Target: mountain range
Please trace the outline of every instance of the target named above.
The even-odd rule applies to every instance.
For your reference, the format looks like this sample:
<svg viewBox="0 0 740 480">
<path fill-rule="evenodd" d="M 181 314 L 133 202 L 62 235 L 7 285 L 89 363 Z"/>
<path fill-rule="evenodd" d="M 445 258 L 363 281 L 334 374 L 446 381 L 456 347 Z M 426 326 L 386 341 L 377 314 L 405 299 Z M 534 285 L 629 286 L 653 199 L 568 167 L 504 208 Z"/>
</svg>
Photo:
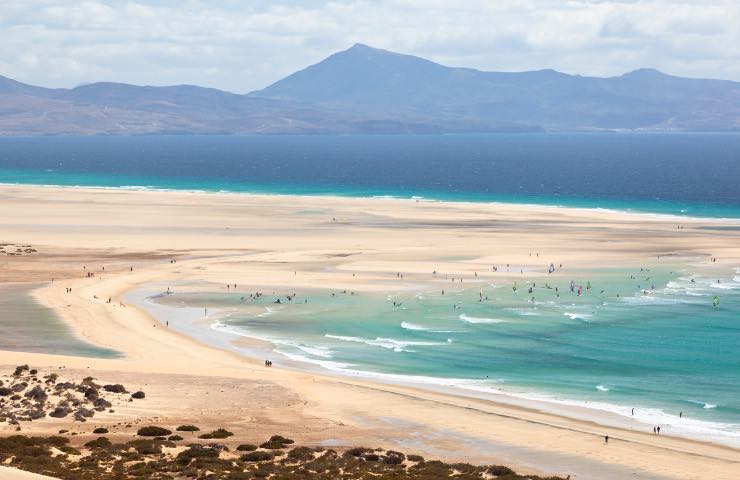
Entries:
<svg viewBox="0 0 740 480">
<path fill-rule="evenodd" d="M 466 68 L 447 67 L 415 56 L 404 55 L 357 44 L 259 90 L 244 95 L 190 85 L 156 87 L 100 82 L 69 89 L 51 89 L 29 85 L 0 76 L 0 135 L 191 134 L 431 133 L 623 130 L 656 131 L 740 131 L 740 83 L 726 80 L 692 79 L 668 75 L 652 69 L 641 69 L 619 76 L 606 78 L 571 75 L 551 70 L 519 72 L 487 72 Z"/>
</svg>

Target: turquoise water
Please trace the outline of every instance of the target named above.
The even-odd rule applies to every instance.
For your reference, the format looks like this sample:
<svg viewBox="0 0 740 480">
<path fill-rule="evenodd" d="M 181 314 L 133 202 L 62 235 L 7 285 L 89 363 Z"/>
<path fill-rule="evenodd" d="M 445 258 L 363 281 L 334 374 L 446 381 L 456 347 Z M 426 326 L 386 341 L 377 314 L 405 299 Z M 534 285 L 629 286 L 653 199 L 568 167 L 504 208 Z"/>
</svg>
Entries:
<svg viewBox="0 0 740 480">
<path fill-rule="evenodd" d="M 0 329 L 2 333 L 0 337 L 0 350 L 5 350 L 103 358 L 113 358 L 119 356 L 117 352 L 85 343 L 74 336 L 66 325 L 53 311 L 38 304 L 31 295 L 34 285 L 23 284 L 0 285 Z"/>
<path fill-rule="evenodd" d="M 582 406 L 661 427 L 667 432 L 740 446 L 740 272 L 700 273 L 683 266 L 662 265 L 647 271 L 608 270 L 581 272 L 573 277 L 557 275 L 519 282 L 515 293 L 512 283 L 466 281 L 465 287 L 438 278 L 439 288 L 400 293 L 356 294 L 316 290 L 299 292 L 294 300 L 286 300 L 286 292 L 276 292 L 256 300 L 243 293 L 195 293 L 167 295 L 156 300 L 167 305 L 207 308 L 215 314 L 214 329 L 233 335 L 245 335 L 272 341 L 278 354 L 296 361 L 310 363 L 338 373 L 363 376 L 388 381 L 411 381 L 436 386 L 450 386 L 478 393 L 504 391 L 522 399 L 544 401 L 561 406 Z M 593 286 L 579 297 L 576 287 L 589 285 Z M 716 294 L 721 299 L 717 309 L 711 305 Z M 574 281 L 577 292 L 570 292 L 570 280 Z"/>
<path fill-rule="evenodd" d="M 525 134 L 394 136 L 269 136 L 247 137 L 204 136 L 0 138 L 0 183 L 169 189 L 314 195 L 421 197 L 440 200 L 529 203 L 717 217 L 740 218 L 740 190 L 736 187 L 740 172 L 740 134 L 552 134 Z"/>
</svg>

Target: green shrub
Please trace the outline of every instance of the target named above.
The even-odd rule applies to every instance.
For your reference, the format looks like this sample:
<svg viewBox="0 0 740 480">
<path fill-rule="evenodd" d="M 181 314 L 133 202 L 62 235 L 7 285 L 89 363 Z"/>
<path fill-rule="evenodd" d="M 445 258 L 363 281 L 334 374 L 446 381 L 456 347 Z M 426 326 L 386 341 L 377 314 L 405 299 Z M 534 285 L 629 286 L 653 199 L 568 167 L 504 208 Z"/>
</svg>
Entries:
<svg viewBox="0 0 740 480">
<path fill-rule="evenodd" d="M 263 451 L 254 451 L 241 456 L 239 459 L 245 462 L 255 462 L 268 461 L 274 459 L 275 456 L 273 452 Z"/>
<path fill-rule="evenodd" d="M 314 450 L 310 448 L 306 447 L 299 447 L 291 449 L 288 453 L 288 459 L 295 461 L 306 461 L 310 460 L 314 458 Z"/>
<path fill-rule="evenodd" d="M 85 443 L 85 446 L 92 449 L 98 449 L 109 448 L 113 445 L 108 438 L 104 437 L 98 437 L 97 439 L 89 441 L 90 442 Z"/>
<path fill-rule="evenodd" d="M 60 447 L 57 448 L 61 451 L 66 454 L 73 455 L 81 455 L 81 452 L 77 449 L 68 445 L 64 445 Z"/>
<path fill-rule="evenodd" d="M 194 445 L 189 448 L 179 453 L 176 458 L 178 462 L 183 465 L 187 465 L 192 459 L 197 458 L 218 458 L 219 454 L 218 450 L 214 448 L 198 445 Z"/>
<path fill-rule="evenodd" d="M 176 428 L 176 431 L 180 431 L 193 432 L 200 431 L 200 430 L 197 426 L 191 425 L 181 425 Z"/>
<path fill-rule="evenodd" d="M 400 452 L 389 450 L 383 459 L 383 463 L 390 465 L 400 465 L 406 458 L 404 454 Z"/>
<path fill-rule="evenodd" d="M 212 432 L 200 435 L 198 438 L 203 439 L 222 439 L 227 438 L 234 435 L 233 433 L 221 428 L 213 431 Z"/>
<path fill-rule="evenodd" d="M 99 428 L 95 428 L 93 431 L 94 434 L 104 434 L 109 433 L 109 430 L 107 428 L 101 427 L 97 427 Z"/>
<path fill-rule="evenodd" d="M 161 444 L 153 440 L 141 439 L 129 441 L 126 445 L 135 449 L 139 454 L 146 455 L 152 455 L 162 453 Z"/>
<path fill-rule="evenodd" d="M 154 437 L 159 436 L 164 436 L 172 434 L 172 431 L 161 427 L 155 426 L 149 426 L 145 427 L 138 428 L 137 435 L 142 436 Z"/>
<path fill-rule="evenodd" d="M 514 474 L 514 471 L 508 467 L 500 465 L 492 465 L 487 470 L 487 474 L 495 476 L 500 476 Z"/>
<path fill-rule="evenodd" d="M 360 457 L 364 455 L 365 454 L 372 452 L 373 450 L 367 448 L 361 447 L 355 447 L 350 449 L 349 449 L 344 453 L 344 457 Z"/>
<path fill-rule="evenodd" d="M 286 445 L 293 444 L 294 442 L 293 440 L 283 437 L 279 435 L 274 435 L 266 442 L 260 445 L 261 448 L 276 450 L 277 449 L 281 449 L 286 447 Z"/>
<path fill-rule="evenodd" d="M 236 450 L 239 451 L 254 451 L 258 448 L 256 445 L 248 444 L 242 444 L 238 446 Z"/>
</svg>

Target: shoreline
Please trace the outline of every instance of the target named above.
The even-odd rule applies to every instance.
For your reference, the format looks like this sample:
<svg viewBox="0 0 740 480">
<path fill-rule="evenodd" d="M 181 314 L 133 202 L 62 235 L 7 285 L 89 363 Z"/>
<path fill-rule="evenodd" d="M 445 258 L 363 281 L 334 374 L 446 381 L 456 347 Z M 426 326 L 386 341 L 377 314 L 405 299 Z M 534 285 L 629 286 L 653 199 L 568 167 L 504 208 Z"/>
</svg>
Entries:
<svg viewBox="0 0 740 480">
<path fill-rule="evenodd" d="M 41 256 L 9 257 L 5 276 L 58 275 L 55 282 L 37 290 L 40 302 L 58 312 L 80 339 L 125 353 L 123 359 L 95 359 L 0 351 L 0 364 L 60 365 L 109 376 L 134 374 L 175 375 L 183 382 L 226 377 L 242 383 L 265 382 L 290 392 L 302 401 L 286 402 L 284 392 L 275 397 L 276 406 L 252 422 L 300 417 L 316 428 L 298 431 L 299 440 L 321 438 L 349 439 L 350 444 L 410 445 L 413 450 L 426 451 L 445 434 L 457 447 L 432 455 L 478 462 L 500 459 L 502 463 L 550 473 L 577 473 L 579 478 L 621 478 L 636 471 L 641 478 L 692 478 L 712 472 L 714 478 L 731 478 L 740 461 L 739 449 L 673 437 L 660 437 L 482 400 L 279 369 L 266 369 L 255 362 L 154 325 L 151 316 L 135 307 L 118 305 L 126 292 L 150 282 L 173 282 L 186 278 L 218 283 L 304 285 L 381 289 L 390 284 L 389 265 L 400 269 L 425 271 L 439 263 L 451 271 L 470 276 L 479 264 L 527 263 L 527 251 L 546 235 L 549 246 L 567 265 L 618 264 L 628 261 L 638 265 L 658 252 L 690 252 L 699 259 L 714 253 L 724 265 L 737 265 L 740 255 L 736 232 L 704 232 L 691 228 L 681 233 L 665 220 L 625 214 L 486 205 L 334 198 L 331 205 L 315 197 L 218 196 L 163 192 L 130 192 L 64 188 L 0 187 L 0 194 L 8 198 L 7 216 L 0 221 L 8 240 L 38 245 Z M 216 422 L 244 422 L 244 414 L 236 406 L 234 412 L 219 410 Z M 308 218 L 295 215 L 310 206 L 329 210 Z M 687 222 L 690 226 L 721 225 L 722 221 L 704 218 Z M 622 238 L 619 250 L 603 240 L 605 225 L 610 239 Z M 607 451 L 601 448 L 606 432 L 616 441 Z M 158 414 L 163 416 L 183 414 L 171 405 Z M 83 264 L 95 270 L 96 278 L 84 278 Z M 342 224 L 331 223 L 331 214 L 350 219 Z M 492 234 L 497 240 L 497 252 L 488 252 Z M 545 233 L 531 233 L 541 224 L 550 225 Z M 643 242 L 644 231 L 650 232 L 655 242 Z M 444 259 L 471 256 L 468 263 Z M 424 228 L 399 228 L 409 224 L 432 225 Z M 571 251 L 574 240 L 583 251 Z M 162 385 L 162 399 L 171 390 Z M 424 434 L 423 442 L 410 433 Z M 492 232 L 496 221 L 504 226 Z M 464 241 L 455 240 L 463 231 Z"/>
<path fill-rule="evenodd" d="M 239 354 L 257 362 L 273 353 L 285 358 L 280 363 L 281 367 L 300 372 L 395 386 L 405 387 L 463 398 L 471 398 L 528 409 L 541 410 L 546 413 L 576 420 L 588 421 L 604 426 L 639 432 L 645 432 L 658 423 L 665 429 L 669 420 L 672 429 L 680 429 L 663 435 L 738 449 L 740 445 L 740 435 L 733 436 L 728 432 L 721 430 L 703 434 L 703 438 L 698 432 L 683 432 L 675 421 L 680 418 L 655 407 L 637 406 L 638 413 L 649 412 L 635 417 L 628 414 L 630 407 L 624 404 L 563 397 L 557 394 L 533 389 L 526 390 L 521 385 L 515 392 L 502 383 L 499 388 L 496 383 L 485 385 L 474 379 L 420 376 L 409 374 L 395 374 L 352 368 L 334 360 L 315 360 L 281 351 L 273 338 L 250 334 L 248 330 L 235 328 L 215 328 L 220 325 L 219 317 L 229 308 L 214 309 L 215 319 L 209 314 L 207 323 L 195 307 L 176 307 L 160 304 L 152 299 L 158 294 L 142 285 L 135 290 L 127 292 L 123 298 L 145 312 L 164 326 L 163 318 L 171 319 L 171 326 L 181 333 L 199 342 Z M 716 421 L 691 419 L 695 429 L 718 429 L 729 424 Z M 240 339 L 248 339 L 247 346 L 235 345 Z M 663 416 L 666 421 L 651 421 L 655 415 Z M 262 348 L 256 349 L 253 344 L 258 342 Z"/>
<path fill-rule="evenodd" d="M 688 214 L 674 213 L 637 209 L 625 209 L 605 207 L 592 207 L 575 205 L 542 203 L 521 201 L 489 200 L 482 199 L 478 201 L 453 198 L 438 198 L 414 195 L 403 196 L 394 194 L 344 195 L 337 192 L 330 193 L 326 192 L 316 193 L 303 192 L 298 194 L 251 190 L 231 190 L 221 189 L 217 190 L 184 188 L 168 188 L 152 186 L 138 185 L 107 186 L 99 185 L 76 185 L 20 183 L 0 182 L 0 187 L 21 187 L 101 191 L 145 192 L 160 193 L 182 193 L 194 195 L 212 195 L 298 199 L 305 197 L 328 200 L 356 199 L 361 200 L 383 200 L 432 203 L 448 203 L 464 205 L 488 205 L 494 207 L 519 207 L 536 209 L 564 209 L 595 213 L 643 216 L 666 220 L 682 221 L 692 221 L 713 220 L 740 224 L 740 205 L 728 208 L 738 208 L 738 216 L 732 217 L 708 216 L 697 216 Z M 597 203 L 599 199 L 587 199 Z"/>
</svg>

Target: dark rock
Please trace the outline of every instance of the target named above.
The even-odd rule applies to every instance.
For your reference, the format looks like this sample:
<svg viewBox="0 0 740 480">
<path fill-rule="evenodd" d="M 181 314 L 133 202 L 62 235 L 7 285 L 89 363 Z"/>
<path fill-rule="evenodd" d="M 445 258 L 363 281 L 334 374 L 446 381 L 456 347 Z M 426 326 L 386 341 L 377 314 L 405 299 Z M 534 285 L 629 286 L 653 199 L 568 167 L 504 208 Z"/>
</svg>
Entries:
<svg viewBox="0 0 740 480">
<path fill-rule="evenodd" d="M 93 404 L 95 408 L 100 408 L 104 409 L 109 408 L 113 405 L 110 402 L 102 398 L 98 398 L 94 400 Z"/>
<path fill-rule="evenodd" d="M 19 376 L 25 371 L 29 371 L 29 366 L 27 365 L 20 365 L 22 366 L 17 366 L 13 374 L 15 377 Z"/>
<path fill-rule="evenodd" d="M 63 418 L 67 416 L 69 412 L 68 408 L 62 407 L 56 407 L 53 412 L 52 411 L 49 415 L 50 417 L 59 418 Z"/>
<path fill-rule="evenodd" d="M 0 396 L 4 397 L 9 395 L 12 394 L 12 390 L 6 387 L 0 387 Z"/>
<path fill-rule="evenodd" d="M 98 390 L 92 387 L 88 387 L 84 392 L 84 397 L 92 401 L 98 398 L 99 397 Z"/>
<path fill-rule="evenodd" d="M 75 413 L 74 417 L 76 421 L 78 421 L 85 422 L 87 418 L 89 418 L 93 417 L 95 412 L 92 410 L 84 408 L 79 408 Z"/>
<path fill-rule="evenodd" d="M 32 420 L 37 420 L 46 416 L 46 413 L 42 410 L 37 410 L 30 412 L 28 416 Z"/>
<path fill-rule="evenodd" d="M 94 383 L 94 378 L 90 376 L 88 376 L 83 379 L 81 383 L 86 386 L 93 386 L 97 388 L 99 387 Z"/>
<path fill-rule="evenodd" d="M 37 385 L 32 389 L 25 393 L 25 397 L 41 402 L 43 402 L 47 399 L 47 395 L 43 388 Z"/>
<path fill-rule="evenodd" d="M 131 395 L 132 398 L 137 399 L 144 399 L 145 397 L 145 393 L 142 391 L 137 391 Z"/>
<path fill-rule="evenodd" d="M 127 393 L 127 392 L 124 386 L 120 384 L 109 384 L 103 386 L 103 389 L 108 392 L 115 393 Z"/>
<path fill-rule="evenodd" d="M 10 387 L 12 391 L 17 393 L 22 391 L 29 385 L 25 382 L 19 382 L 21 383 L 15 384 Z"/>
</svg>

